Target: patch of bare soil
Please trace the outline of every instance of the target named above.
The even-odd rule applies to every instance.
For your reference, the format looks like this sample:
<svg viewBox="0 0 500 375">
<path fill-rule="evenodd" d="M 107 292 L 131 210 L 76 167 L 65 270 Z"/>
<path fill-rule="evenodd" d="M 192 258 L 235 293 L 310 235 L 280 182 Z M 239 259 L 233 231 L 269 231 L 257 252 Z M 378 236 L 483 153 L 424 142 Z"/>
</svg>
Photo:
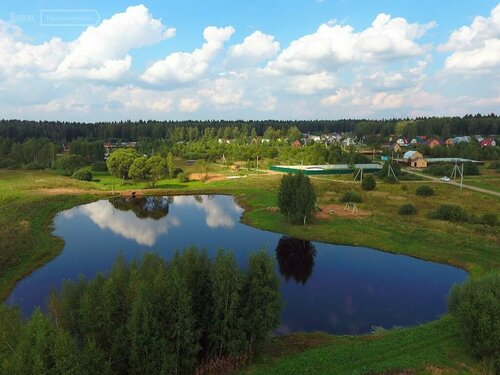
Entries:
<svg viewBox="0 0 500 375">
<path fill-rule="evenodd" d="M 370 215 L 370 212 L 364 210 L 358 209 L 352 212 L 352 208 L 348 209 L 345 209 L 345 205 L 333 204 L 328 205 L 324 205 L 320 206 L 321 210 L 316 212 L 315 216 L 319 219 L 327 220 L 331 218 L 336 216 L 354 218 L 361 218 Z"/>
<path fill-rule="evenodd" d="M 195 181 L 204 181 L 207 183 L 224 180 L 228 177 L 222 174 L 217 174 L 207 173 L 209 174 L 203 173 L 192 173 L 189 175 L 189 179 Z"/>
</svg>

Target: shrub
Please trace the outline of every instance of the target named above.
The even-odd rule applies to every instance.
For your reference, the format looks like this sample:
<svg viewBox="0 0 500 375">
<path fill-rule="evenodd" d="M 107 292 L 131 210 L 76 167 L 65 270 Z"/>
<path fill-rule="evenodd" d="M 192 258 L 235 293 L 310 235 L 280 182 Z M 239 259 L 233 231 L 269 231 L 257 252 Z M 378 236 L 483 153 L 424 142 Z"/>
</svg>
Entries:
<svg viewBox="0 0 500 375">
<path fill-rule="evenodd" d="M 462 207 L 455 205 L 441 204 L 436 210 L 431 213 L 431 218 L 435 219 L 448 221 L 455 222 L 462 222 L 468 220 L 468 215 Z"/>
<path fill-rule="evenodd" d="M 376 182 L 374 177 L 371 175 L 369 175 L 365 177 L 361 183 L 361 185 L 362 189 L 366 191 L 370 191 L 374 190 L 376 186 Z"/>
<path fill-rule="evenodd" d="M 354 191 L 347 191 L 349 192 L 345 192 L 340 199 L 341 202 L 346 203 L 360 203 L 362 202 L 362 198 L 360 194 Z"/>
<path fill-rule="evenodd" d="M 431 175 L 436 176 L 450 176 L 452 172 L 453 168 L 453 165 L 449 164 L 445 164 L 439 163 L 437 164 L 433 164 L 428 167 L 426 171 L 430 173 Z"/>
<path fill-rule="evenodd" d="M 493 213 L 486 213 L 482 215 L 481 222 L 483 224 L 493 226 L 497 225 L 498 221 L 497 219 L 497 215 Z"/>
<path fill-rule="evenodd" d="M 500 364 L 498 360 L 500 356 L 500 320 L 498 314 L 500 310 L 500 273 L 495 273 L 479 279 L 469 279 L 462 285 L 455 285 L 452 289 L 449 297 L 448 304 L 451 314 L 457 318 L 461 327 L 461 331 L 466 341 L 476 355 L 482 358 L 497 358 L 497 368 Z"/>
<path fill-rule="evenodd" d="M 187 173 L 186 172 L 182 172 L 177 175 L 178 180 L 182 183 L 185 183 L 190 181 L 190 180 Z"/>
<path fill-rule="evenodd" d="M 434 191 L 432 187 L 428 185 L 420 185 L 416 190 L 416 195 L 421 196 L 430 196 L 434 195 Z"/>
<path fill-rule="evenodd" d="M 500 161 L 494 161 L 489 164 L 488 169 L 492 169 L 496 170 L 500 169 Z"/>
<path fill-rule="evenodd" d="M 16 161 L 8 158 L 3 158 L 5 159 L 0 159 L 0 168 L 6 168 L 11 167 L 11 166 L 16 164 Z"/>
<path fill-rule="evenodd" d="M 92 181 L 93 177 L 91 172 L 85 169 L 81 169 L 73 173 L 72 178 L 79 180 L 88 181 Z"/>
<path fill-rule="evenodd" d="M 398 213 L 401 215 L 415 215 L 417 211 L 416 207 L 412 204 L 408 203 L 409 204 L 404 204 L 399 207 Z"/>
<path fill-rule="evenodd" d="M 475 163 L 469 162 L 465 162 L 464 165 L 463 173 L 468 176 L 471 175 L 480 175 L 480 172 L 478 167 Z"/>
<path fill-rule="evenodd" d="M 39 164 L 35 162 L 33 162 L 22 166 L 22 169 L 27 170 L 42 170 L 46 168 L 44 166 Z"/>
<path fill-rule="evenodd" d="M 390 176 L 386 176 L 383 178 L 383 182 L 385 183 L 394 184 L 398 183 L 398 180 L 392 175 L 388 175 Z"/>
<path fill-rule="evenodd" d="M 108 170 L 107 166 L 105 161 L 96 161 L 92 166 L 92 171 L 101 172 L 107 172 Z"/>
<path fill-rule="evenodd" d="M 178 177 L 178 175 L 184 172 L 182 168 L 177 167 L 177 168 L 174 169 L 173 174 L 173 175 L 169 177 L 174 178 Z"/>
</svg>

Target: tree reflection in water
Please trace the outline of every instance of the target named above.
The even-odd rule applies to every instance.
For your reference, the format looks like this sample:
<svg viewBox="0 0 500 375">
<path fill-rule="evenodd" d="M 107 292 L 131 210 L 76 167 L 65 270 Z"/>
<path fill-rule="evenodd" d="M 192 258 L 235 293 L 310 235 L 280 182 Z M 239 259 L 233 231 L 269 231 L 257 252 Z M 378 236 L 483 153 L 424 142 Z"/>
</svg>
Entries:
<svg viewBox="0 0 500 375">
<path fill-rule="evenodd" d="M 158 220 L 168 215 L 169 209 L 169 205 L 171 201 L 171 197 L 151 196 L 149 197 L 143 197 L 139 198 L 129 197 L 122 197 L 110 199 L 111 204 L 117 209 L 123 211 L 127 211 L 131 210 L 136 216 L 136 217 L 141 219 L 146 218 L 151 218 L 155 220 Z"/>
<path fill-rule="evenodd" d="M 281 274 L 288 282 L 291 277 L 298 283 L 305 284 L 311 275 L 314 267 L 314 258 L 316 255 L 316 250 L 313 244 L 309 241 L 283 236 L 279 241 L 276 248 L 276 252 Z"/>
</svg>

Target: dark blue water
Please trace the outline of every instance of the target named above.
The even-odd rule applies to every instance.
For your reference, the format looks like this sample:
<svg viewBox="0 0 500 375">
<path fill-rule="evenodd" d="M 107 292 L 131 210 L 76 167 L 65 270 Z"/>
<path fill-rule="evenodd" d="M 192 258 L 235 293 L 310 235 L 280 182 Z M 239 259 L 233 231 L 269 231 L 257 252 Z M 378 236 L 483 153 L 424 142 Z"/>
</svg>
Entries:
<svg viewBox="0 0 500 375">
<path fill-rule="evenodd" d="M 7 303 L 20 305 L 24 314 L 28 314 L 38 305 L 44 305 L 51 288 L 59 288 L 64 279 L 76 279 L 81 273 L 90 279 L 99 271 L 108 271 L 121 251 L 127 260 L 147 252 L 156 252 L 169 259 L 176 249 L 194 246 L 205 248 L 212 254 L 219 248 L 234 250 L 239 263 L 244 266 L 250 251 L 264 247 L 277 261 L 277 267 L 281 277 L 281 292 L 285 305 L 280 326 L 277 332 L 282 334 L 299 331 L 324 331 L 337 334 L 357 334 L 369 332 L 375 327 L 409 326 L 434 320 L 447 311 L 446 298 L 452 284 L 463 282 L 468 274 L 457 268 L 361 247 L 334 245 L 298 240 L 253 228 L 238 222 L 243 210 L 229 196 L 178 196 L 128 200 L 118 199 L 113 201 L 103 200 L 70 209 L 59 214 L 55 220 L 55 234 L 65 240 L 65 246 L 60 256 L 19 282 L 9 298 Z"/>
</svg>

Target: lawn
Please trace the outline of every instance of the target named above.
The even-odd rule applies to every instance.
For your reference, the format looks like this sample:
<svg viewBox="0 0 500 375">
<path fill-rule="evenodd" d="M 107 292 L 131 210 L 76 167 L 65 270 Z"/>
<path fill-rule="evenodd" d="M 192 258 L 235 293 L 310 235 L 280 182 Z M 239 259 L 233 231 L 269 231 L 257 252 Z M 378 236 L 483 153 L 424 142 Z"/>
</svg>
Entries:
<svg viewBox="0 0 500 375">
<path fill-rule="evenodd" d="M 500 268 L 500 236 L 497 228 L 479 224 L 443 222 L 429 219 L 427 215 L 441 203 L 458 204 L 468 212 L 480 217 L 483 213 L 500 213 L 500 198 L 485 195 L 443 184 L 431 184 L 436 192 L 435 196 L 425 198 L 416 196 L 414 191 L 421 183 L 410 182 L 394 185 L 379 183 L 375 192 L 363 192 L 358 185 L 345 180 L 313 179 L 320 205 L 337 203 L 344 191 L 355 190 L 361 193 L 364 203 L 359 204 L 359 208 L 371 214 L 363 218 L 333 216 L 328 220 L 318 220 L 306 226 L 291 226 L 274 210 L 280 175 L 250 174 L 246 178 L 205 183 L 200 181 L 181 183 L 175 179 L 159 181 L 154 191 L 144 191 L 161 194 L 215 193 L 235 195 L 238 201 L 246 210 L 242 220 L 253 226 L 302 238 L 321 241 L 365 246 L 458 266 L 468 270 L 474 278 Z M 449 316 L 423 326 L 356 337 L 340 337 L 323 334 L 299 334 L 274 338 L 266 350 L 266 355 L 245 371 L 249 373 L 322 373 L 349 374 L 372 370 L 379 371 L 391 368 L 412 368 L 418 373 L 441 374 L 443 369 L 456 373 L 471 373 L 480 369 L 480 365 L 467 356 L 454 320 Z M 81 182 L 47 171 L 37 172 L 0 170 L 0 296 L 3 300 L 18 280 L 56 256 L 63 247 L 62 241 L 51 234 L 51 225 L 54 215 L 61 210 L 125 190 L 147 189 L 149 185 L 131 183 L 103 174 L 95 174 L 100 182 Z M 410 217 L 398 216 L 397 211 L 400 205 L 409 202 L 417 207 L 417 215 Z M 234 174 L 220 167 L 214 173 Z"/>
</svg>

